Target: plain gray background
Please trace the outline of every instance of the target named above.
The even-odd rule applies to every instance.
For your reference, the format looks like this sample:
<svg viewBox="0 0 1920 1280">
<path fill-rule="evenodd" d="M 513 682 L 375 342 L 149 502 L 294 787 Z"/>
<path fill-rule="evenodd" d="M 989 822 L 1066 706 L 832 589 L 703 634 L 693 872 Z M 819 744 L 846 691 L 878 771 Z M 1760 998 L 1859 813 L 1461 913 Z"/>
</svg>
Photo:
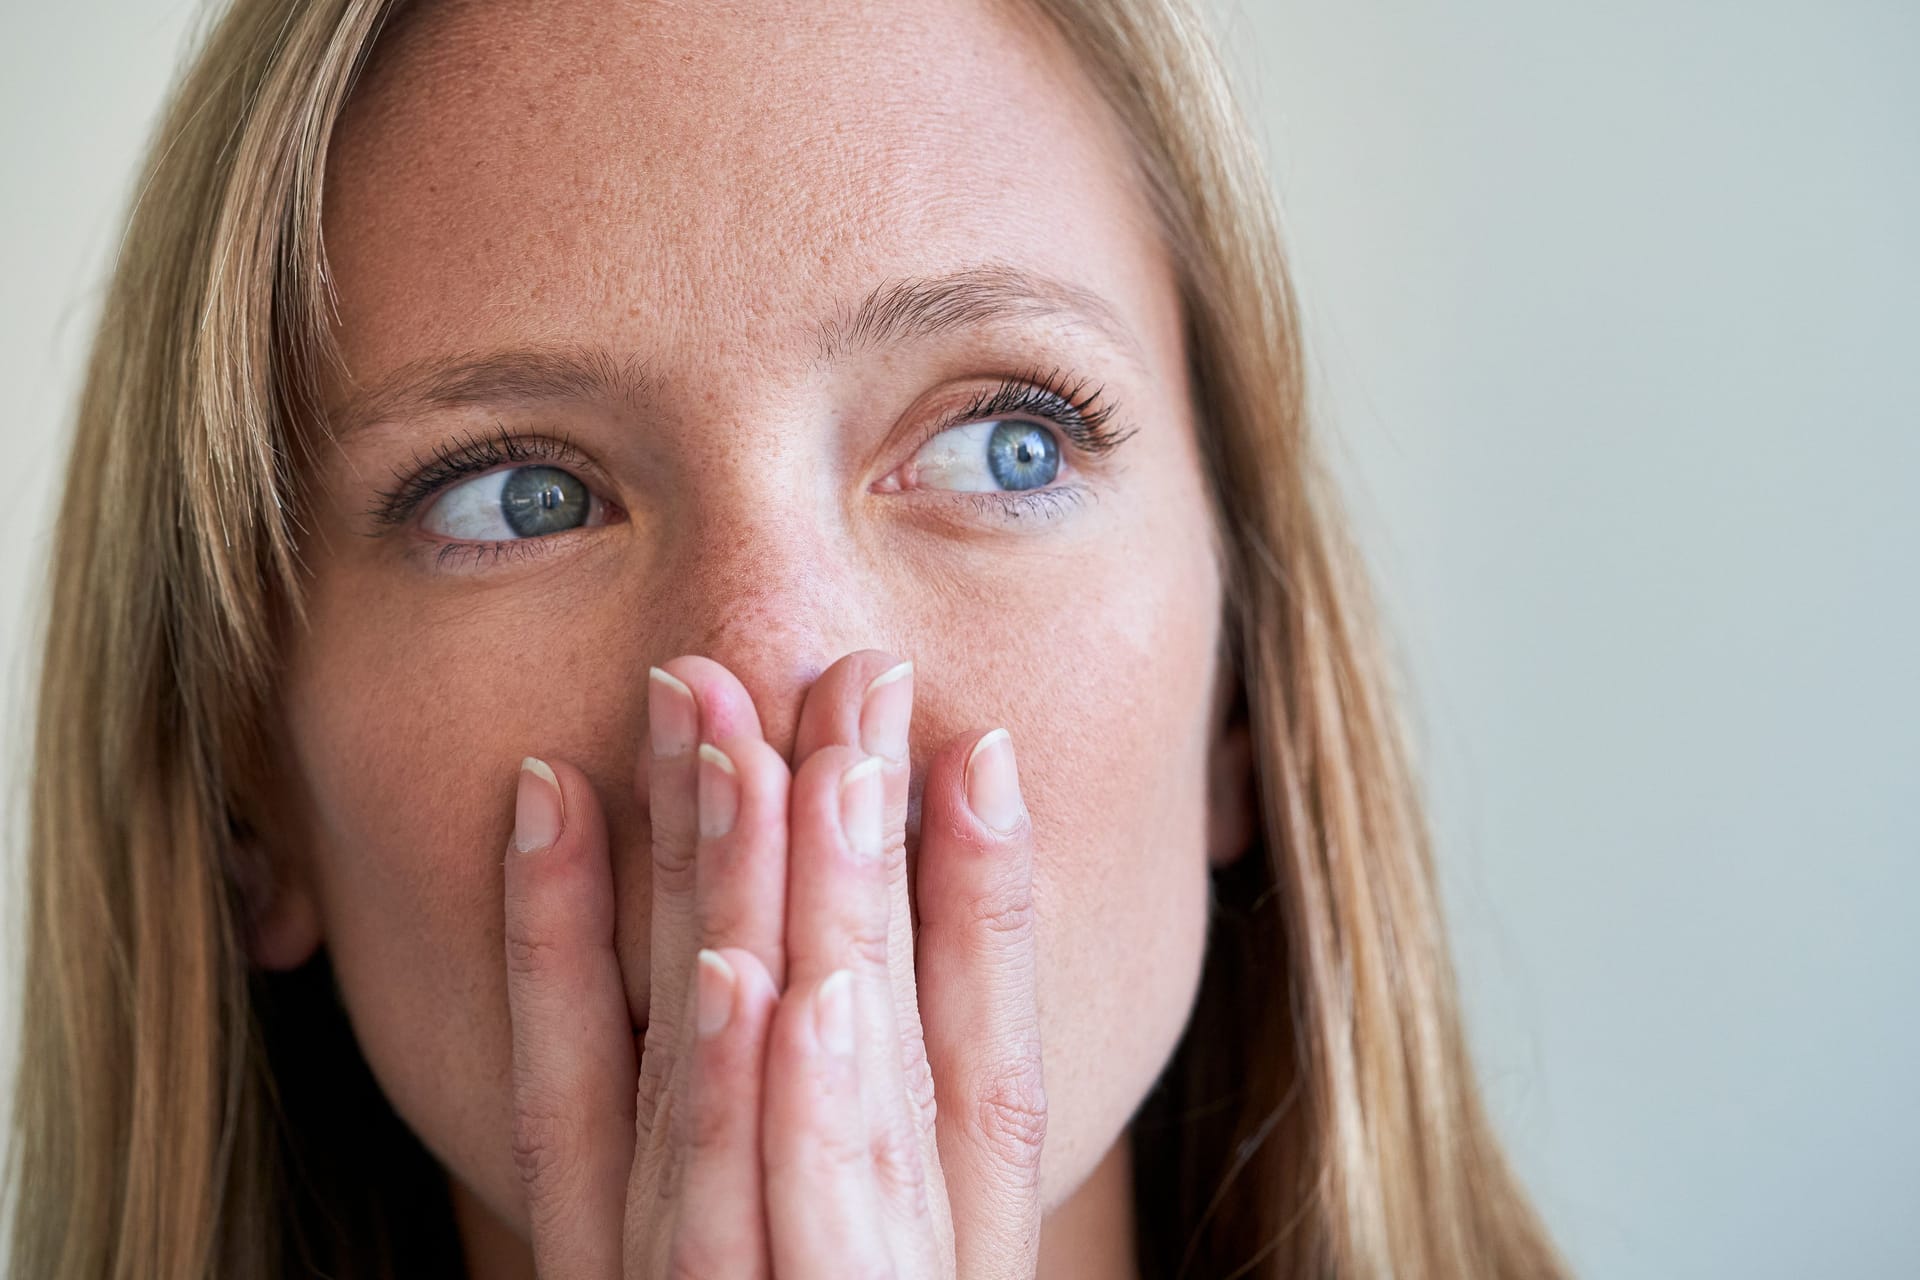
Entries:
<svg viewBox="0 0 1920 1280">
<path fill-rule="evenodd" d="M 1594 1277 L 1894 1277 L 1920 1275 L 1919 950 L 1908 921 L 1920 899 L 1920 615 L 1913 562 L 1920 547 L 1920 252 L 1920 6 L 1909 0 L 1412 4 L 1407 0 L 1238 0 L 1224 23 L 1274 163 L 1307 316 L 1317 393 L 1377 568 L 1415 706 L 1473 1039 L 1495 1117 L 1543 1211 L 1583 1275 Z M 1 509 L 0 646 L 7 682 L 6 823 L 18 848 L 41 580 L 78 373 L 135 165 L 197 9 L 179 0 L 7 1 L 0 51 L 0 432 L 15 497 Z M 9 866 L 4 994 L 6 1077 L 17 1033 L 18 872 Z"/>
</svg>

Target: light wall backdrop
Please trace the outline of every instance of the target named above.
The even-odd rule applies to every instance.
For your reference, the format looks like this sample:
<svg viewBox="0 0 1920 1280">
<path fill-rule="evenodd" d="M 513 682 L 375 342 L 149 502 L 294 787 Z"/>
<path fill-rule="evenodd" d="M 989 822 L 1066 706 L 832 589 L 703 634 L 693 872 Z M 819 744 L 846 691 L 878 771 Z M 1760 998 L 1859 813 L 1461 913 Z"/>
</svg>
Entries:
<svg viewBox="0 0 1920 1280">
<path fill-rule="evenodd" d="M 1316 394 L 1377 570 L 1413 701 L 1472 1036 L 1494 1113 L 1523 1174 L 1582 1275 L 1617 1279 L 1920 1276 L 1920 940 L 1920 363 L 1920 7 L 1911 0 L 1464 0 L 1240 0 L 1222 7 L 1222 22 L 1276 173 L 1307 318 Z M 199 10 L 183 0 L 5 0 L 0 46 L 0 441 L 15 497 L 0 509 L 0 654 L 6 680 L 5 822 L 19 849 L 42 578 L 79 371 L 139 151 Z M 18 855 L 7 864 L 0 1046 L 11 1078 L 20 955 Z"/>
</svg>

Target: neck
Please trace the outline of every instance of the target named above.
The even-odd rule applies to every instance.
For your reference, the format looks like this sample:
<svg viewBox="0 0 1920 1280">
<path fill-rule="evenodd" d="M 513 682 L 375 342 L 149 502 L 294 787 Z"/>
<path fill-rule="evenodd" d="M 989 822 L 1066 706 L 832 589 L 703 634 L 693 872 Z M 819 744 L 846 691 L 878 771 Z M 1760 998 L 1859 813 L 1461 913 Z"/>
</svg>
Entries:
<svg viewBox="0 0 1920 1280">
<path fill-rule="evenodd" d="M 1080 1187 L 1045 1215 L 1042 1222 L 1036 1280 L 1138 1280 L 1130 1144 L 1124 1132 Z M 537 1280 L 530 1246 L 457 1179 L 449 1179 L 449 1190 L 471 1280 Z"/>
</svg>

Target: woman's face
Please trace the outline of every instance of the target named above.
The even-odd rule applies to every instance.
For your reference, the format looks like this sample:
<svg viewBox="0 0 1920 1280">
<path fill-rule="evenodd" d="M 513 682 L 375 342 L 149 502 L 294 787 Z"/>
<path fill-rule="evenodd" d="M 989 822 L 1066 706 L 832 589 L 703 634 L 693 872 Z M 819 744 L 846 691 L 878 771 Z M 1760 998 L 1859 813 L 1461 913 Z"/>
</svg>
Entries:
<svg viewBox="0 0 1920 1280">
<path fill-rule="evenodd" d="M 1222 600 L 1186 374 L 1176 283 L 1119 128 L 1063 44 L 1035 20 L 966 0 L 881 6 L 808 3 L 438 5 L 410 16 L 357 89 L 329 156 L 323 217 L 345 367 L 332 386 L 307 542 L 312 628 L 294 638 L 284 697 L 283 896 L 259 944 L 262 964 L 287 966 L 326 945 L 363 1053 L 396 1109 L 455 1177 L 455 1195 L 525 1232 L 512 1141 L 501 881 L 521 757 L 564 757 L 592 779 L 607 814 L 624 980 L 648 989 L 650 858 L 644 792 L 647 667 L 687 653 L 724 663 L 754 697 L 769 741 L 789 756 L 802 695 L 841 654 L 872 646 L 915 660 L 914 764 L 957 732 L 999 724 L 1011 729 L 1035 830 L 1040 1009 L 1050 1117 L 1041 1194 L 1058 1206 L 1108 1154 L 1176 1044 L 1200 973 L 1209 858 L 1231 855 L 1207 799 L 1227 688 L 1216 663 Z M 1109 449 L 1082 448 L 1049 421 L 1048 384 L 1109 417 Z M 496 449 L 476 473 L 415 483 L 423 464 L 476 442 Z"/>
</svg>

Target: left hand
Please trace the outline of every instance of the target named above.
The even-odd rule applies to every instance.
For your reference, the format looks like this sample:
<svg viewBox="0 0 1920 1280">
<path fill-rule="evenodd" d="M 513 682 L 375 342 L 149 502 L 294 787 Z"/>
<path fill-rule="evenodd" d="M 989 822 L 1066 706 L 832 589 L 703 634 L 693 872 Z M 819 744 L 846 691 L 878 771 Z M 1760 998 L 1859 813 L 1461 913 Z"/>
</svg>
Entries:
<svg viewBox="0 0 1920 1280">
<path fill-rule="evenodd" d="M 1038 1262 L 1040 1157 L 1046 1126 L 1036 1001 L 1031 822 L 1019 796 L 1011 740 L 1002 730 L 968 732 L 945 742 L 927 765 L 912 914 L 905 851 L 913 668 L 877 650 L 843 656 L 808 691 L 797 728 L 792 775 L 762 737 L 758 717 L 740 681 L 708 658 L 679 657 L 664 666 L 697 707 L 698 737 L 743 764 L 732 780 L 739 829 L 720 836 L 675 833 L 696 807 L 679 786 L 729 785 L 724 771 L 679 755 L 653 758 L 655 847 L 650 1025 L 636 1079 L 632 1049 L 617 1051 L 628 1018 L 611 949 L 611 883 L 597 803 L 579 770 L 559 763 L 567 817 L 552 858 L 511 859 L 507 887 L 510 952 L 565 959 L 518 972 L 511 984 L 516 1117 L 528 1104 L 585 1118 L 606 1112 L 606 1099 L 638 1097 L 631 1128 L 597 1122 L 529 1125 L 543 1149 L 521 1153 L 541 1275 L 613 1278 L 669 1276 L 1032 1280 Z M 848 1006 L 838 1035 L 822 988 L 839 971 Z M 716 1010 L 731 1015 L 713 1034 L 692 1034 Z M 664 1258 L 636 1245 L 647 1238 L 669 1242 Z M 686 847 L 685 876 L 663 853 Z M 721 964 L 694 962 L 700 949 L 717 952 Z"/>
</svg>

